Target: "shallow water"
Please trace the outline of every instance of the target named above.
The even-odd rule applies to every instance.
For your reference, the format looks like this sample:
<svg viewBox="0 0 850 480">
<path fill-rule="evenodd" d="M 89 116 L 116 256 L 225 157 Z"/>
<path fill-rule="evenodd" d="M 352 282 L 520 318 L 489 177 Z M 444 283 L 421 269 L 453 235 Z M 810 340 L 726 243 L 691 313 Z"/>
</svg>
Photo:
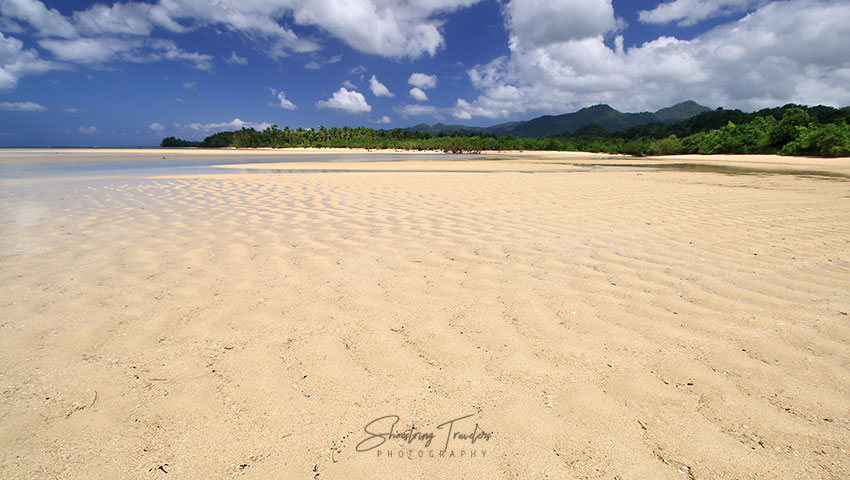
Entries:
<svg viewBox="0 0 850 480">
<path fill-rule="evenodd" d="M 474 155 L 396 153 L 342 154 L 337 153 L 281 154 L 240 154 L 236 152 L 225 155 L 216 152 L 210 154 L 153 149 L 145 152 L 77 152 L 65 150 L 56 152 L 15 150 L 0 151 L 0 179 L 52 178 L 68 178 L 114 176 L 127 177 L 195 174 L 225 174 L 234 172 L 213 167 L 217 165 L 285 162 L 290 163 L 318 162 L 322 163 L 349 162 L 385 162 L 427 160 L 458 160 L 479 157 Z M 253 171 L 259 173 L 269 173 L 266 169 Z"/>
<path fill-rule="evenodd" d="M 586 172 L 595 170 L 610 169 L 624 170 L 622 168 L 616 167 L 591 167 L 589 168 L 553 169 L 540 170 L 528 169 L 419 169 L 300 169 L 268 168 L 232 168 L 224 169 L 216 168 L 214 173 L 264 174 L 292 174 L 315 173 L 525 173 L 529 174 L 538 173 L 563 173 Z"/>
<path fill-rule="evenodd" d="M 836 179 L 850 179 L 850 175 L 834 172 L 805 169 L 791 169 L 761 168 L 727 165 L 704 164 L 698 163 L 660 163 L 656 164 L 573 164 L 587 166 L 585 165 L 630 168 L 635 168 L 644 170 L 659 171 L 667 170 L 680 171 L 710 173 L 718 173 L 732 175 L 786 175 Z"/>
</svg>

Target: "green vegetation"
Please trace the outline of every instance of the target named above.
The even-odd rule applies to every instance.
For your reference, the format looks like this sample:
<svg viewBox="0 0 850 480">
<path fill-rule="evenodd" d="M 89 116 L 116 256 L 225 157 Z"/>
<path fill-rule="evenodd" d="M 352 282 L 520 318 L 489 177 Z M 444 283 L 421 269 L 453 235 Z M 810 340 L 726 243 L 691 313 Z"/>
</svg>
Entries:
<svg viewBox="0 0 850 480">
<path fill-rule="evenodd" d="M 850 108 L 837 109 L 821 106 L 808 108 L 795 105 L 746 113 L 736 110 L 719 110 L 705 112 L 674 124 L 652 123 L 612 133 L 599 124 L 584 125 L 574 131 L 542 138 L 518 137 L 510 134 L 499 136 L 495 133 L 479 131 L 468 133 L 457 131 L 451 134 L 443 132 L 435 136 L 426 131 L 392 130 L 378 130 L 362 127 L 355 128 L 281 129 L 274 125 L 262 131 L 251 129 L 216 133 L 199 142 L 192 142 L 169 137 L 163 140 L 162 147 L 187 146 L 212 147 L 328 147 L 380 149 L 439 150 L 454 153 L 500 150 L 543 150 L 599 152 L 635 155 L 710 154 L 766 154 L 832 156 L 850 156 Z"/>
<path fill-rule="evenodd" d="M 194 141 L 190 141 L 176 138 L 172 136 L 163 139 L 161 143 L 161 147 L 201 147 L 203 142 Z"/>
</svg>

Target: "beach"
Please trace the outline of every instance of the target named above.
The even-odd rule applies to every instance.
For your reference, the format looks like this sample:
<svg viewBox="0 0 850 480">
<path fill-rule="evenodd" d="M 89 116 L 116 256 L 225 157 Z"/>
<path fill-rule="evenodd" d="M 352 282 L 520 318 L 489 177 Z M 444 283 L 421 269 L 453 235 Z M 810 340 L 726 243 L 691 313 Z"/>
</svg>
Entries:
<svg viewBox="0 0 850 480">
<path fill-rule="evenodd" d="M 580 479 L 849 478 L 850 462 L 850 159 L 702 156 L 636 159 L 609 155 L 528 152 L 445 159 L 441 154 L 363 161 L 310 161 L 302 151 L 90 150 L 0 150 L 0 478 L 429 478 Z M 122 174 L 107 167 L 76 171 L 65 164 L 118 156 L 138 167 Z M 184 162 L 180 169 L 150 168 L 162 159 Z M 216 166 L 194 169 L 202 155 L 217 156 Z"/>
</svg>

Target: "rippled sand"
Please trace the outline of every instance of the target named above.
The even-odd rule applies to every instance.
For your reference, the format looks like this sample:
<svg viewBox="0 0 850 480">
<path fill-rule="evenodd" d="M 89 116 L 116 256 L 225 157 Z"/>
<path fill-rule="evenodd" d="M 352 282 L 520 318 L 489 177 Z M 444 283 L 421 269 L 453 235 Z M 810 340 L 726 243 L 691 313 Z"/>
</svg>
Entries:
<svg viewBox="0 0 850 480">
<path fill-rule="evenodd" d="M 850 478 L 850 181 L 844 178 L 585 168 L 571 164 L 599 162 L 593 157 L 519 156 L 510 160 L 333 165 L 342 172 L 271 174 L 238 170 L 176 176 L 4 180 L 0 195 L 0 478 L 621 478 Z M 398 414 L 398 428 L 437 433 L 432 445 L 394 439 L 367 453 L 356 451 L 369 421 Z M 455 458 L 439 457 L 446 434 L 438 425 L 471 414 L 453 425 L 456 433 L 484 429 L 490 439 L 450 441 Z M 312 171 L 324 165 L 303 164 L 254 167 Z M 843 173 L 850 159 L 817 167 Z M 807 170 L 806 160 L 781 160 Z M 399 459 L 398 447 L 413 451 Z"/>
</svg>

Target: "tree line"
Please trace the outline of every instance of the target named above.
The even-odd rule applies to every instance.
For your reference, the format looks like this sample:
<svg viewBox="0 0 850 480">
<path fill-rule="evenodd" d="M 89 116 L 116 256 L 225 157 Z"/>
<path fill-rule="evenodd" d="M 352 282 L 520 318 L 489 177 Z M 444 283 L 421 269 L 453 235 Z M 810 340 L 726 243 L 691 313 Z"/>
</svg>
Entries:
<svg viewBox="0 0 850 480">
<path fill-rule="evenodd" d="M 401 129 L 379 130 L 363 127 L 281 129 L 273 125 L 261 131 L 246 128 L 213 134 L 198 142 L 171 137 L 162 140 L 162 147 L 241 148 L 268 147 L 282 148 L 289 147 L 439 150 L 449 153 L 474 153 L 498 150 L 533 150 L 578 151 L 625 154 L 636 156 L 686 154 L 770 154 L 824 156 L 850 156 L 850 108 L 837 109 L 822 106 L 810 107 L 788 105 L 746 114 L 739 110 L 717 110 L 703 113 L 674 125 L 648 124 L 617 132 L 609 132 L 599 125 L 588 125 L 575 131 L 540 139 L 477 133 L 465 134 L 459 132 L 434 136 L 427 132 L 409 132 Z"/>
</svg>

